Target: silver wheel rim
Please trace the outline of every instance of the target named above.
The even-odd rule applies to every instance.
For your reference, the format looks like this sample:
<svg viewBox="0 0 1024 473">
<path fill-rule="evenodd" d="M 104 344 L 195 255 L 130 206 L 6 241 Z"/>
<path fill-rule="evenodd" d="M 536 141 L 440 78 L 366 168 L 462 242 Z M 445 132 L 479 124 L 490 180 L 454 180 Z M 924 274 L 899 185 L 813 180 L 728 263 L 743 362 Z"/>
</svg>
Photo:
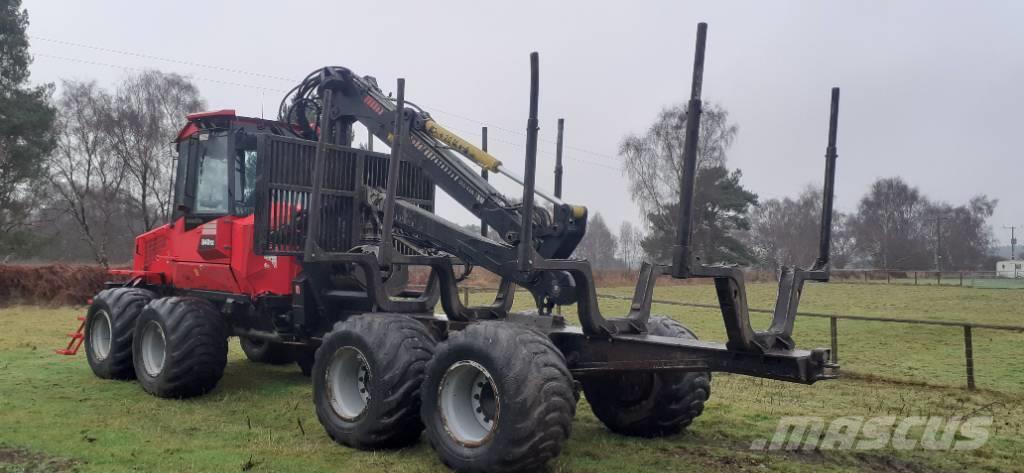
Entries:
<svg viewBox="0 0 1024 473">
<path fill-rule="evenodd" d="M 102 309 L 94 313 L 89 328 L 89 343 L 92 349 L 95 359 L 99 361 L 105 360 L 109 356 L 112 340 L 112 326 L 109 314 L 106 310 Z"/>
<path fill-rule="evenodd" d="M 325 383 L 331 407 L 336 414 L 342 418 L 349 420 L 357 419 L 366 409 L 367 405 L 371 398 L 368 387 L 370 382 L 371 373 L 363 353 L 354 347 L 340 347 L 332 356 L 325 373 Z"/>
<path fill-rule="evenodd" d="M 439 406 L 443 423 L 447 432 L 453 439 L 466 446 L 478 446 L 486 442 L 494 432 L 499 413 L 499 395 L 492 377 L 486 369 L 476 362 L 465 360 L 452 364 L 445 374 L 439 388 Z"/>
<path fill-rule="evenodd" d="M 166 341 L 163 329 L 157 322 L 151 321 L 145 327 L 142 334 L 142 339 L 140 344 L 143 366 L 147 374 L 153 377 L 158 376 L 161 372 L 164 365 L 166 354 Z"/>
</svg>

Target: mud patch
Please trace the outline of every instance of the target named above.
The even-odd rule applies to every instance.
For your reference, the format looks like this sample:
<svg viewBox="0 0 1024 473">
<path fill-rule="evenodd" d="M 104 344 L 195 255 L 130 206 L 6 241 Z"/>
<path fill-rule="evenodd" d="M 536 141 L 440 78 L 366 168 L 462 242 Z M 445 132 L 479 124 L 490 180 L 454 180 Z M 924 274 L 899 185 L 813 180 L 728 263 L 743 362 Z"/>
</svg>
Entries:
<svg viewBox="0 0 1024 473">
<path fill-rule="evenodd" d="M 25 449 L 11 447 L 0 445 L 0 473 L 79 473 L 77 462 L 63 458 L 50 456 Z"/>
</svg>

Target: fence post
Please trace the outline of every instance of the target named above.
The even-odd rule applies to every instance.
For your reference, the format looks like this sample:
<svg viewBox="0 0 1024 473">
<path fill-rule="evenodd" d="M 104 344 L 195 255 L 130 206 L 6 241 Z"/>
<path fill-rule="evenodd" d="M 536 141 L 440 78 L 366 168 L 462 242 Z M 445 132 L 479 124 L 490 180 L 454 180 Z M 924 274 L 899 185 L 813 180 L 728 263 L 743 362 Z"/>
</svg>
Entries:
<svg viewBox="0 0 1024 473">
<path fill-rule="evenodd" d="M 967 380 L 967 386 L 969 390 L 973 390 L 976 388 L 975 379 L 973 354 L 972 333 L 972 327 L 968 325 L 963 325 L 964 337 L 965 360 Z"/>
<path fill-rule="evenodd" d="M 915 286 L 918 285 L 918 274 L 915 270 L 914 272 L 914 284 Z"/>
<path fill-rule="evenodd" d="M 868 276 L 869 270 L 866 270 L 863 272 L 864 276 L 864 281 L 867 282 L 868 282 Z"/>
<path fill-rule="evenodd" d="M 971 326 L 964 326 L 964 358 L 967 362 L 967 388 L 972 390 L 975 388 L 974 379 L 974 344 L 971 335 Z"/>
<path fill-rule="evenodd" d="M 964 274 L 962 270 L 959 274 L 959 283 L 960 287 L 963 287 L 963 282 Z"/>
<path fill-rule="evenodd" d="M 891 283 L 891 274 L 887 269 L 886 271 L 886 283 L 889 284 Z"/>
<path fill-rule="evenodd" d="M 937 285 L 941 286 L 941 271 L 936 271 Z"/>
<path fill-rule="evenodd" d="M 838 351 L 837 328 L 837 318 L 833 316 L 834 317 L 830 317 L 830 326 L 831 348 L 831 363 L 838 363 Z"/>
<path fill-rule="evenodd" d="M 464 305 L 468 307 L 470 303 L 470 288 L 467 286 L 463 288 L 464 296 Z"/>
</svg>

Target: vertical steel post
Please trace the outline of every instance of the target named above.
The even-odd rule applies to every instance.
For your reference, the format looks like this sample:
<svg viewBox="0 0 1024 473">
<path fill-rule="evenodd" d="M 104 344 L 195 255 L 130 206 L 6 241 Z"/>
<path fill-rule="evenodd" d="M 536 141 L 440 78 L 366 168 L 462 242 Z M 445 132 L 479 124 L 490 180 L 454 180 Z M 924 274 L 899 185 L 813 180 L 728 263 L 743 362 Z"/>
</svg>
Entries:
<svg viewBox="0 0 1024 473">
<path fill-rule="evenodd" d="M 402 146 L 407 137 L 408 127 L 405 123 L 404 109 L 405 101 L 404 97 L 405 79 L 400 77 L 397 82 L 397 96 L 395 113 L 394 136 L 391 146 L 391 153 L 388 170 L 385 206 L 383 220 L 382 241 L 379 255 L 379 259 L 383 265 L 390 264 L 393 251 L 393 232 L 394 208 L 397 191 Z"/>
<path fill-rule="evenodd" d="M 319 256 L 320 247 L 318 243 L 322 216 L 322 198 L 321 193 L 327 150 L 327 145 L 330 140 L 330 119 L 333 96 L 333 91 L 325 90 L 323 96 L 323 111 L 319 125 L 320 132 L 317 143 L 314 159 L 312 177 L 312 188 L 308 213 L 308 222 L 306 232 L 306 239 L 304 247 L 304 255 L 306 260 L 312 260 Z"/>
<path fill-rule="evenodd" d="M 831 363 L 838 363 L 838 346 L 837 323 L 837 317 L 830 317 L 830 327 L 831 349 Z"/>
<path fill-rule="evenodd" d="M 463 288 L 464 300 L 464 305 L 468 307 L 470 303 L 470 289 L 468 286 Z"/>
<path fill-rule="evenodd" d="M 916 270 L 914 273 L 914 284 L 915 286 L 918 285 L 918 273 Z"/>
<path fill-rule="evenodd" d="M 823 191 L 822 216 L 821 222 L 818 259 L 814 265 L 814 269 L 825 269 L 829 263 L 830 253 L 834 191 L 835 171 L 837 156 L 836 144 L 840 89 L 834 86 L 831 90 L 830 117 L 829 121 L 828 142 L 825 156 L 826 160 L 825 181 Z"/>
<path fill-rule="evenodd" d="M 371 152 L 375 151 L 374 150 L 374 136 L 372 130 L 368 127 L 366 127 L 368 140 L 367 141 L 367 150 Z"/>
<path fill-rule="evenodd" d="M 485 125 L 481 130 L 481 149 L 486 152 L 488 149 L 488 129 Z M 488 235 L 488 227 L 486 222 L 482 217 L 480 226 L 481 236 L 486 238 Z M 489 178 L 489 171 L 485 168 L 481 168 L 481 176 L 486 182 Z"/>
<path fill-rule="evenodd" d="M 683 173 L 680 184 L 680 212 L 676 245 L 673 249 L 673 258 L 672 273 L 674 277 L 684 278 L 689 276 L 691 259 L 692 221 L 698 139 L 702 107 L 701 96 L 707 28 L 707 23 L 698 23 L 691 87 L 691 94 L 687 109 L 684 147 L 683 154 Z"/>
<path fill-rule="evenodd" d="M 532 266 L 533 240 L 533 219 L 537 147 L 538 120 L 539 68 L 539 56 L 536 51 L 530 54 L 531 74 L 529 116 L 527 126 L 527 136 L 523 194 L 521 216 L 520 240 L 518 251 L 518 270 L 525 272 L 531 270 Z"/>
<path fill-rule="evenodd" d="M 969 390 L 973 390 L 976 388 L 975 379 L 974 362 L 973 358 L 972 327 L 968 325 L 963 325 L 964 337 L 965 363 L 966 368 L 967 386 Z"/>
<path fill-rule="evenodd" d="M 562 195 L 563 167 L 563 142 L 564 120 L 563 118 L 559 118 L 557 124 L 556 158 L 556 161 L 554 173 L 554 191 L 555 197 L 561 199 Z"/>
</svg>

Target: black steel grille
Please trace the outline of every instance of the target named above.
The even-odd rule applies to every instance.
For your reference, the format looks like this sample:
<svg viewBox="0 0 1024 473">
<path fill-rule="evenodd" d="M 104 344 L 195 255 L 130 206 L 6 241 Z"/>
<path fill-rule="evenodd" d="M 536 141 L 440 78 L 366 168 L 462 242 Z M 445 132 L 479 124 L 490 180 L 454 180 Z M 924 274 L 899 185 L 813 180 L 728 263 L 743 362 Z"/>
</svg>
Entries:
<svg viewBox="0 0 1024 473">
<path fill-rule="evenodd" d="M 313 172 L 316 142 L 266 134 L 259 136 L 258 153 L 257 202 L 255 212 L 255 227 L 256 251 L 266 255 L 301 255 L 304 249 L 313 184 Z M 321 223 L 317 242 L 320 248 L 329 252 L 344 252 L 352 248 L 362 230 L 361 213 L 357 200 L 362 193 L 361 186 L 365 185 L 382 188 L 386 187 L 389 157 L 382 154 L 329 144 L 321 184 Z M 434 211 L 435 187 L 420 168 L 402 160 L 400 164 L 398 197 L 414 203 L 427 210 Z M 361 174 L 363 178 L 357 184 L 356 177 Z"/>
</svg>

